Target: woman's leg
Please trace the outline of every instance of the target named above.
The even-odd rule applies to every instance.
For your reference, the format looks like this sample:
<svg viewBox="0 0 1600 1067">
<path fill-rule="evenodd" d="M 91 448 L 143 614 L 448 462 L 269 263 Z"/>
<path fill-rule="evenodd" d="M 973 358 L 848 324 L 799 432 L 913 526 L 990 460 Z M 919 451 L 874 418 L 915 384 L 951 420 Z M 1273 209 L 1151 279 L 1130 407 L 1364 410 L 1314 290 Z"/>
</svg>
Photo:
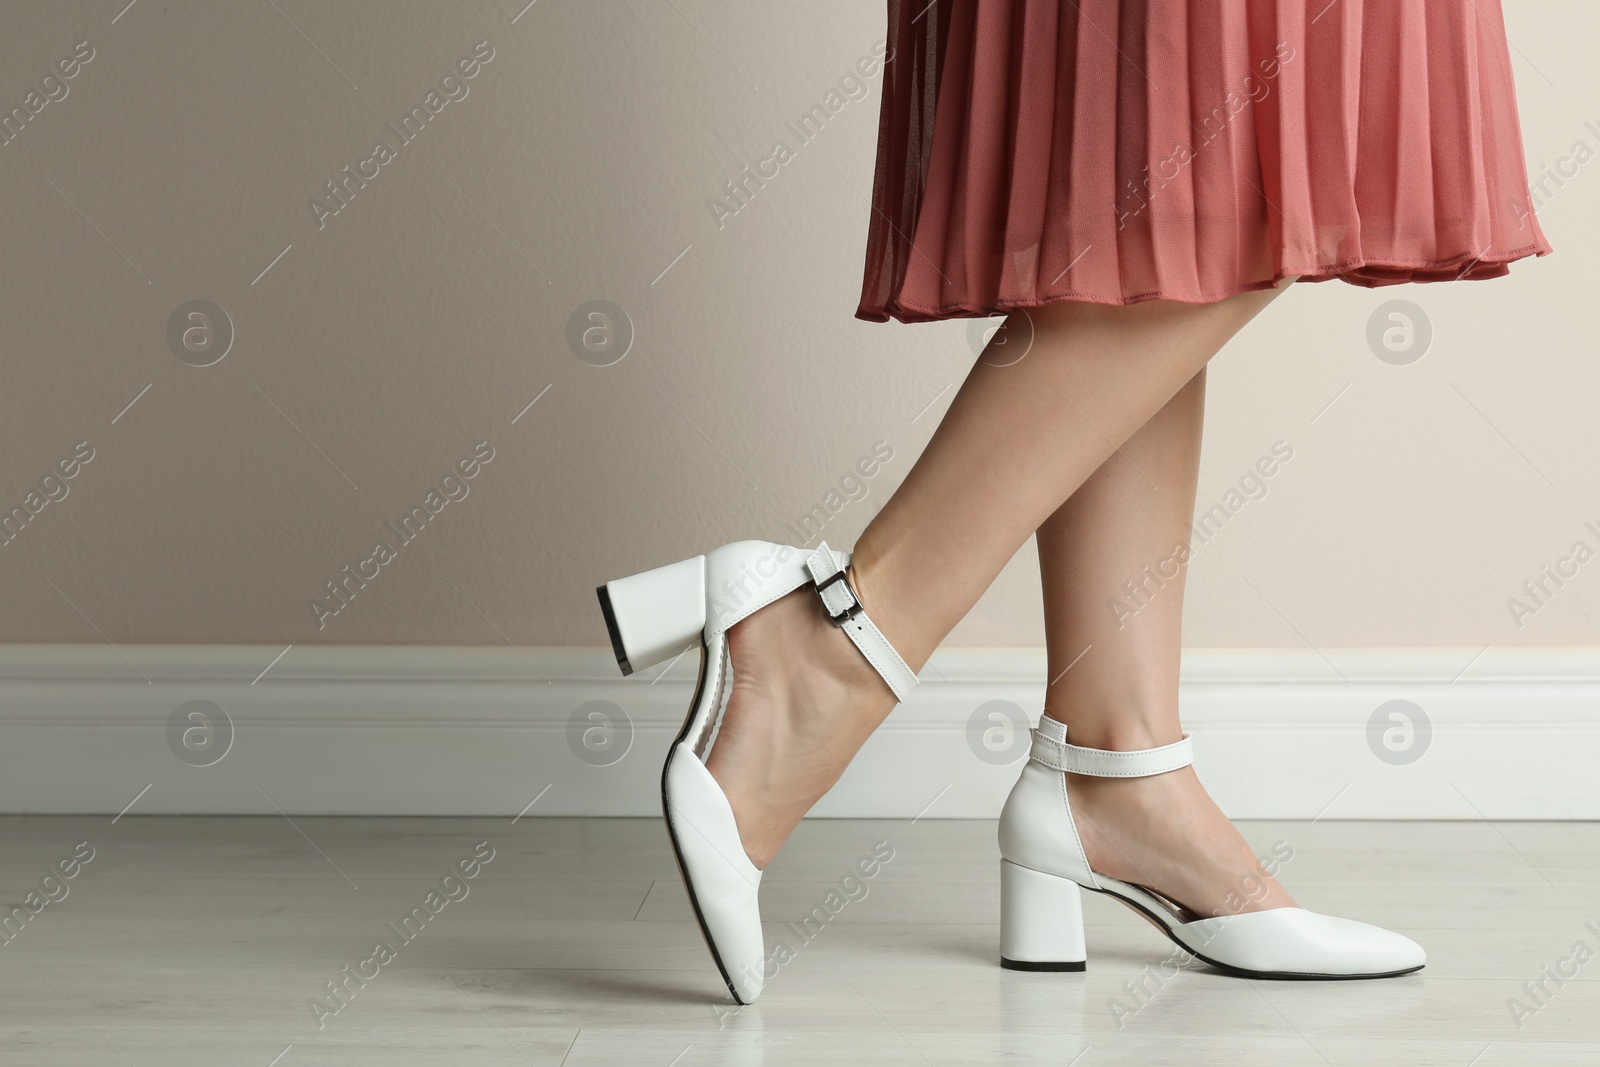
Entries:
<svg viewBox="0 0 1600 1067">
<path fill-rule="evenodd" d="M 1182 738 L 1177 699 L 1184 586 L 1199 463 L 1206 374 L 1201 370 L 1040 526 L 1036 534 L 1043 583 L 1050 678 L 1044 713 L 1068 725 L 1068 739 L 1087 747 L 1130 750 L 1168 745 Z M 1161 775 L 1128 780 L 1071 775 L 1068 791 L 1090 865 L 1096 872 L 1156 889 L 1202 915 L 1288 906 L 1295 902 L 1260 866 L 1251 850 L 1206 793 L 1192 767 Z"/>
<path fill-rule="evenodd" d="M 1034 341 L 1025 358 L 1006 366 L 978 360 L 919 460 L 855 546 L 851 576 L 861 600 L 912 668 L 918 669 L 1031 534 L 1133 433 L 1168 402 L 1278 291 L 1267 289 L 1204 305 L 1154 301 L 1125 307 L 1065 302 L 1030 310 Z M 735 685 L 707 766 L 731 800 L 750 859 L 764 867 L 813 803 L 835 783 L 854 753 L 894 706 L 894 697 L 850 642 L 828 622 L 816 597 L 801 589 L 738 624 L 729 633 Z"/>
</svg>

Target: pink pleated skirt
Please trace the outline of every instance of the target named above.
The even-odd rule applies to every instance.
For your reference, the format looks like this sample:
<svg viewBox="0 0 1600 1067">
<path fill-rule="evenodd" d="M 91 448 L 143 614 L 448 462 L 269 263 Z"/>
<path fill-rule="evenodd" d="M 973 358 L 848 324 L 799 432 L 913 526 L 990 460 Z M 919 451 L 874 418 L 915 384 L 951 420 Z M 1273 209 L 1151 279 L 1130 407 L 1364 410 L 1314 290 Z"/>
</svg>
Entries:
<svg viewBox="0 0 1600 1067">
<path fill-rule="evenodd" d="M 1530 199 L 1500 0 L 888 0 L 888 44 L 860 319 L 910 322 L 986 315 L 1064 300 L 1122 304 L 1152 299 L 1206 302 L 1273 286 L 1286 276 L 1372 285 L 1501 277 L 1512 260 L 1550 252 Z"/>
</svg>

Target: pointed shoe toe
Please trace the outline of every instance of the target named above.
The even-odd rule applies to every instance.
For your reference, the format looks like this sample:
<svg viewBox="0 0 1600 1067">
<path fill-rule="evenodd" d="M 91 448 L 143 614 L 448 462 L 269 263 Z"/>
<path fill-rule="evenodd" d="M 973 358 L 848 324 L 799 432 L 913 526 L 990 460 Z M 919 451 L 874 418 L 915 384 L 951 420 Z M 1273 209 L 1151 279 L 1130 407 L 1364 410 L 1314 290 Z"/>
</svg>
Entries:
<svg viewBox="0 0 1600 1067">
<path fill-rule="evenodd" d="M 758 900 L 762 872 L 751 863 L 743 848 L 732 808 L 720 786 L 693 751 L 679 744 L 669 758 L 662 778 L 666 818 L 692 905 L 725 983 L 737 1002 L 748 1005 L 760 995 L 764 982 L 764 944 Z"/>
<path fill-rule="evenodd" d="M 1296 908 L 1285 908 L 1200 919 L 1174 928 L 1173 938 L 1208 963 L 1249 976 L 1287 978 L 1364 978 L 1396 976 L 1418 970 L 1427 962 L 1424 949 L 1408 937 L 1367 923 Z"/>
</svg>

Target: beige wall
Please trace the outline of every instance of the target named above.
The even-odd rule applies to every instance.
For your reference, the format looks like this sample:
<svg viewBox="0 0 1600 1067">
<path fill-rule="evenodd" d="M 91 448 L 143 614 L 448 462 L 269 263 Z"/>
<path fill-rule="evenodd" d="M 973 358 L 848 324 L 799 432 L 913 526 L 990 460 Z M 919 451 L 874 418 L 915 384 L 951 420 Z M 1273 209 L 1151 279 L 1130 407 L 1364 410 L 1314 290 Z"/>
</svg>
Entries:
<svg viewBox="0 0 1600 1067">
<path fill-rule="evenodd" d="M 893 455 L 825 531 L 847 545 L 908 469 L 972 358 L 965 324 L 879 325 L 855 320 L 877 116 L 877 79 L 802 147 L 784 125 L 823 100 L 883 35 L 881 4 L 592 3 L 497 3 L 141 0 L 5 5 L 0 39 L 0 107 L 13 108 L 82 41 L 94 55 L 0 152 L 5 389 L 0 394 L 0 511 L 61 491 L 0 552 L 0 641 L 604 643 L 592 590 L 596 582 L 746 535 L 779 539 L 876 447 Z M 1211 646 L 1594 644 L 1600 561 L 1590 563 L 1519 629 L 1505 601 L 1580 539 L 1600 549 L 1600 467 L 1594 433 L 1600 378 L 1594 335 L 1600 162 L 1547 189 L 1541 217 L 1557 252 L 1497 282 L 1370 291 L 1330 283 L 1291 291 L 1214 365 L 1201 499 L 1209 507 L 1280 439 L 1294 454 L 1195 559 L 1188 641 Z M 1507 0 L 1531 170 L 1557 166 L 1579 140 L 1600 150 L 1600 78 L 1589 54 L 1600 17 L 1587 0 Z M 479 41 L 494 55 L 338 214 L 318 222 L 310 203 L 345 165 L 356 167 Z M 951 639 L 957 645 L 1041 643 L 1036 564 L 1027 548 Z M 1391 367 L 1368 350 L 1366 320 L 1387 299 L 1414 300 L 1433 322 L 1433 347 L 1419 363 Z M 211 367 L 180 362 L 165 336 L 173 310 L 196 298 L 220 304 L 237 330 L 231 350 Z M 596 298 L 625 307 L 637 336 L 621 362 L 597 369 L 567 347 L 568 316 Z M 385 537 L 399 550 L 349 607 L 320 627 L 309 602 Z M 708 202 L 782 138 L 796 153 L 748 205 L 719 224 Z M 384 532 L 465 460 L 477 477 L 407 546 Z M 40 483 L 82 441 L 94 454 L 69 481 Z"/>
</svg>

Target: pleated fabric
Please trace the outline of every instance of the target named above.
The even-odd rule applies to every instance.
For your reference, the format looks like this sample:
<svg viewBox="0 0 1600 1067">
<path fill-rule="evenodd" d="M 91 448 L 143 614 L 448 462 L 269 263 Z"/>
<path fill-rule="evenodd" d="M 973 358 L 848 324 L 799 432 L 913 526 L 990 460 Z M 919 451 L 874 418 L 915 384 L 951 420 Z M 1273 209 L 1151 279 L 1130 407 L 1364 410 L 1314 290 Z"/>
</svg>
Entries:
<svg viewBox="0 0 1600 1067">
<path fill-rule="evenodd" d="M 1497 278 L 1512 260 L 1550 252 L 1530 200 L 1500 0 L 888 0 L 888 42 L 864 280 L 857 318 L 911 322 L 986 315 L 1063 300 L 1123 304 L 1152 299 L 1206 302 L 1272 286 L 1287 276 L 1373 285 Z"/>
</svg>

